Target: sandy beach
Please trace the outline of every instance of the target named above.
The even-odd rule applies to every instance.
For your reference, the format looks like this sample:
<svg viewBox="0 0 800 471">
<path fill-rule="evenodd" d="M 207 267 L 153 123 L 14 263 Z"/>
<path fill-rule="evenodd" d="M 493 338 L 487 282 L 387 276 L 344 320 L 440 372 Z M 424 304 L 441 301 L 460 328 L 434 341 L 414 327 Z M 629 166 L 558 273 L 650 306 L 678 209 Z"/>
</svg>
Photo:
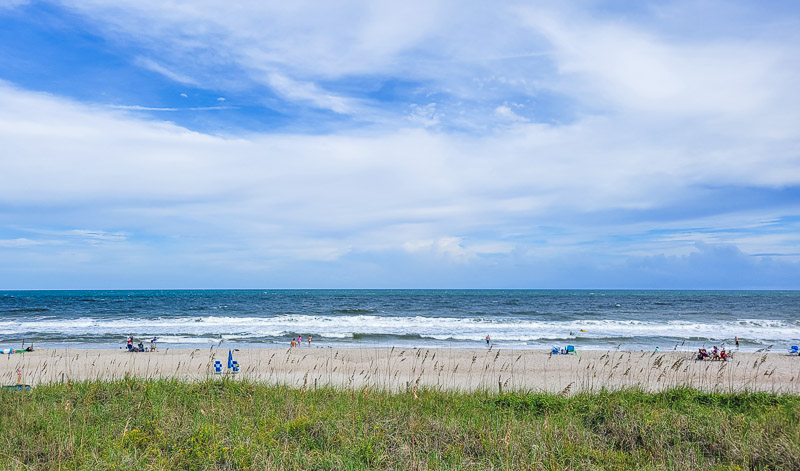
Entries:
<svg viewBox="0 0 800 471">
<path fill-rule="evenodd" d="M 731 361 L 696 361 L 692 352 L 612 351 L 582 351 L 577 355 L 554 355 L 542 350 L 485 349 L 481 350 L 439 349 L 343 349 L 302 347 L 291 349 L 252 348 L 234 351 L 234 359 L 240 364 L 240 373 L 234 374 L 227 369 L 228 349 L 166 349 L 150 353 L 130 353 L 119 350 L 80 349 L 39 351 L 0 356 L 0 384 L 15 384 L 20 370 L 23 382 L 34 386 L 44 383 L 132 377 L 195 380 L 221 376 L 213 371 L 214 361 L 222 361 L 223 376 L 309 388 L 326 386 L 399 390 L 427 387 L 449 390 L 526 390 L 556 392 L 570 392 L 639 387 L 651 392 L 685 385 L 706 391 L 732 392 L 747 390 L 800 394 L 800 358 L 782 353 L 734 353 Z"/>
</svg>

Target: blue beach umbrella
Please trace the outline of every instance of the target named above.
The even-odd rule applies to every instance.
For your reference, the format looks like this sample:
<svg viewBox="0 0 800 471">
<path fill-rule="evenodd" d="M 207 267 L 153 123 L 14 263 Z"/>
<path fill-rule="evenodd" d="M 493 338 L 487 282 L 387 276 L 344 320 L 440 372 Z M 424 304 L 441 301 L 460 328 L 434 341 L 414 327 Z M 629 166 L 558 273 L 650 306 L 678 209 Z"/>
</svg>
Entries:
<svg viewBox="0 0 800 471">
<path fill-rule="evenodd" d="M 232 352 L 229 348 L 228 364 L 228 368 L 232 368 L 233 366 L 233 361 Z"/>
</svg>

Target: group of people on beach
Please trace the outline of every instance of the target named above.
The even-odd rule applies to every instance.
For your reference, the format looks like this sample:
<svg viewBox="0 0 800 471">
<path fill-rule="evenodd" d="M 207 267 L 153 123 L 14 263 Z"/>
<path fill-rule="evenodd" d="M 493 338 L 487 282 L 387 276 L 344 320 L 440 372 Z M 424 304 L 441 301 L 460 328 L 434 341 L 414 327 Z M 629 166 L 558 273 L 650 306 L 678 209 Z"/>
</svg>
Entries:
<svg viewBox="0 0 800 471">
<path fill-rule="evenodd" d="M 705 348 L 700 348 L 698 351 L 697 360 L 703 360 L 707 358 L 713 360 L 730 361 L 730 356 L 725 349 L 719 350 L 716 344 L 709 353 Z"/>
<path fill-rule="evenodd" d="M 703 348 L 698 349 L 698 353 L 695 360 L 703 360 L 708 359 L 715 360 L 728 361 L 731 359 L 731 355 L 723 348 L 720 350 L 715 344 L 710 352 Z M 735 345 L 738 350 L 739 344 L 739 340 L 738 336 L 735 336 L 734 341 Z"/>
<path fill-rule="evenodd" d="M 149 350 L 144 346 L 141 340 L 139 341 L 138 345 L 134 345 L 134 338 L 131 333 L 127 338 L 127 343 L 126 347 L 128 352 L 155 352 L 157 347 L 157 337 L 154 336 L 151 340 Z"/>
<path fill-rule="evenodd" d="M 155 352 L 157 349 L 157 337 L 153 337 L 150 342 L 150 348 L 145 347 L 141 340 L 136 344 L 134 344 L 134 338 L 132 333 L 126 337 L 126 349 L 130 352 Z M 302 345 L 303 339 L 301 335 L 296 338 L 291 340 L 291 348 L 299 347 Z M 312 344 L 312 335 L 308 335 L 307 342 L 309 348 Z"/>
<path fill-rule="evenodd" d="M 292 339 L 290 344 L 291 348 L 300 347 L 302 343 L 302 336 L 298 335 L 297 339 Z M 308 344 L 308 347 L 311 347 L 312 340 L 312 336 L 310 335 L 309 335 L 307 340 Z"/>
</svg>

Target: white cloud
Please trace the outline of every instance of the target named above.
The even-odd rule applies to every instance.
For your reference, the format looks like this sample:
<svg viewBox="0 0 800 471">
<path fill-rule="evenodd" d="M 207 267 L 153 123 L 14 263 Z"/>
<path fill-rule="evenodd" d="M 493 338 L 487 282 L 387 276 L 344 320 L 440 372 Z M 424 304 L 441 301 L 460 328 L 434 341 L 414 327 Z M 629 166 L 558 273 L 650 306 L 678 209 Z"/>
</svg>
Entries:
<svg viewBox="0 0 800 471">
<path fill-rule="evenodd" d="M 345 114 L 353 113 L 355 107 L 350 100 L 322 90 L 314 84 L 309 82 L 301 82 L 295 81 L 281 74 L 275 73 L 268 73 L 266 81 L 276 92 L 292 100 L 309 102 L 320 108 L 329 109 L 338 113 Z"/>
<path fill-rule="evenodd" d="M 72 236 L 81 239 L 93 242 L 117 242 L 126 240 L 127 236 L 123 233 L 110 233 L 100 230 L 74 229 L 62 232 L 65 235 Z"/>
<path fill-rule="evenodd" d="M 0 136 L 5 146 L 0 185 L 0 198 L 21 207 L 46 208 L 56 204 L 67 209 L 49 223 L 60 225 L 94 227 L 111 233 L 145 231 L 166 237 L 177 236 L 211 240 L 217 237 L 254 248 L 269 240 L 288 247 L 293 239 L 314 245 L 316 239 L 332 253 L 348 253 L 352 248 L 401 248 L 406 241 L 461 237 L 481 230 L 485 234 L 465 247 L 502 243 L 506 234 L 529 233 L 540 225 L 573 225 L 578 215 L 601 211 L 656 208 L 687 197 L 696 185 L 785 186 L 800 184 L 799 163 L 791 143 L 755 142 L 748 138 L 706 136 L 689 129 L 673 130 L 670 143 L 665 140 L 640 141 L 628 136 L 657 134 L 648 124 L 589 118 L 565 127 L 523 123 L 492 136 L 471 137 L 407 129 L 347 136 L 253 135 L 245 139 L 226 139 L 190 132 L 173 124 L 148 122 L 121 113 L 0 85 Z M 757 150 L 758 159 L 741 155 L 742 144 Z M 603 233 L 602 221 L 582 230 Z M 616 222 L 608 224 L 610 233 L 624 231 Z M 649 227 L 637 225 L 635 231 L 646 232 Z"/>
<path fill-rule="evenodd" d="M 462 239 L 458 237 L 441 237 L 435 240 L 411 241 L 403 244 L 403 248 L 408 252 L 413 253 L 417 253 L 421 252 L 432 255 L 437 258 L 442 259 L 457 263 L 466 263 L 475 258 L 475 253 L 465 248 L 462 244 Z"/>
<path fill-rule="evenodd" d="M 427 128 L 430 127 L 434 127 L 440 124 L 443 114 L 436 111 L 436 103 L 429 103 L 424 106 L 419 106 L 413 103 L 410 107 L 410 113 L 408 117 L 411 122 L 415 123 Z"/>
<path fill-rule="evenodd" d="M 134 61 L 140 66 L 160 74 L 176 82 L 191 85 L 198 85 L 198 82 L 189 76 L 176 72 L 158 63 L 154 59 L 143 57 L 139 57 Z"/>
<path fill-rule="evenodd" d="M 337 112 L 337 119 L 371 120 L 376 126 L 324 135 L 254 134 L 231 140 L 193 132 L 168 122 L 145 121 L 124 110 L 172 111 L 179 108 L 128 105 L 119 110 L 86 105 L 0 83 L 1 199 L 0 223 L 21 218 L 29 225 L 97 228 L 130 248 L 147 236 L 194 251 L 259 267 L 292 260 L 333 261 L 373 252 L 413 252 L 463 264 L 501 255 L 512 257 L 556 257 L 594 243 L 604 255 L 691 254 L 694 241 L 738 245 L 747 253 L 789 253 L 798 242 L 794 237 L 728 231 L 800 211 L 792 201 L 738 210 L 722 201 L 694 201 L 722 187 L 773 189 L 800 186 L 800 63 L 795 32 L 753 25 L 748 37 L 732 34 L 739 24 L 714 24 L 717 34 L 678 34 L 655 13 L 644 22 L 574 10 L 566 4 L 501 3 L 467 8 L 450 1 L 387 4 L 353 1 L 337 4 L 248 2 L 224 5 L 214 1 L 176 2 L 88 0 L 64 3 L 93 23 L 106 37 L 147 51 L 136 63 L 173 80 L 225 93 L 262 84 L 287 100 Z M 395 111 L 369 111 L 382 103 L 330 83 L 375 85 L 389 79 L 417 87 L 392 105 Z M 614 243 L 614 237 L 646 239 Z M 647 213 L 669 208 L 667 217 Z M 656 228 L 673 234 L 647 235 Z M 466 131 L 450 132 L 453 122 Z M 526 103 L 524 114 L 515 103 Z"/>
<path fill-rule="evenodd" d="M 198 111 L 217 110 L 228 109 L 228 107 L 222 106 L 193 107 L 186 108 L 166 107 L 154 107 L 135 105 L 110 105 L 110 108 L 134 111 Z"/>
<path fill-rule="evenodd" d="M 407 253 L 431 255 L 436 258 L 462 264 L 467 263 L 476 259 L 480 256 L 501 254 L 506 255 L 510 253 L 515 249 L 513 244 L 500 242 L 480 243 L 466 243 L 462 237 L 444 236 L 436 239 L 422 240 L 417 240 L 405 242 L 402 246 Z"/>
<path fill-rule="evenodd" d="M 520 8 L 520 16 L 531 28 L 544 36 L 556 50 L 552 57 L 561 75 L 554 87 L 606 110 L 639 114 L 650 119 L 670 120 L 688 117 L 716 122 L 726 125 L 746 123 L 763 131 L 768 128 L 779 135 L 800 124 L 800 115 L 796 111 L 800 101 L 800 92 L 790 85 L 800 80 L 800 53 L 792 46 L 798 35 L 790 33 L 783 42 L 772 35 L 774 30 L 767 26 L 744 38 L 736 39 L 728 34 L 717 37 L 676 39 L 641 26 L 620 21 L 601 21 L 576 11 L 561 12 L 534 8 Z"/>
<path fill-rule="evenodd" d="M 504 120 L 515 122 L 525 122 L 529 120 L 517 114 L 506 105 L 502 105 L 497 107 L 494 111 L 497 116 Z"/>
</svg>

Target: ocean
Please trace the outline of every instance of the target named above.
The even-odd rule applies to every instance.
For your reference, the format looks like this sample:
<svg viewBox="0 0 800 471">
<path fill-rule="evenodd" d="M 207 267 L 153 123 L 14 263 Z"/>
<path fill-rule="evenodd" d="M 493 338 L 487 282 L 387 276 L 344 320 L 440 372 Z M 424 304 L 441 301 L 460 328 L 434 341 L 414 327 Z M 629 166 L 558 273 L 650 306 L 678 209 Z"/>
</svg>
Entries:
<svg viewBox="0 0 800 471">
<path fill-rule="evenodd" d="M 288 347 L 291 338 L 313 336 L 313 347 L 400 347 L 483 348 L 488 334 L 496 348 L 536 349 L 573 344 L 577 349 L 662 350 L 693 350 L 714 345 L 732 347 L 736 335 L 740 340 L 740 351 L 782 350 L 800 342 L 800 291 L 682 291 L 586 290 L 170 290 L 116 291 L 0 291 L 0 349 L 33 345 L 38 348 L 122 348 L 129 333 L 146 343 L 156 335 L 162 348 L 255 347 Z"/>
</svg>

